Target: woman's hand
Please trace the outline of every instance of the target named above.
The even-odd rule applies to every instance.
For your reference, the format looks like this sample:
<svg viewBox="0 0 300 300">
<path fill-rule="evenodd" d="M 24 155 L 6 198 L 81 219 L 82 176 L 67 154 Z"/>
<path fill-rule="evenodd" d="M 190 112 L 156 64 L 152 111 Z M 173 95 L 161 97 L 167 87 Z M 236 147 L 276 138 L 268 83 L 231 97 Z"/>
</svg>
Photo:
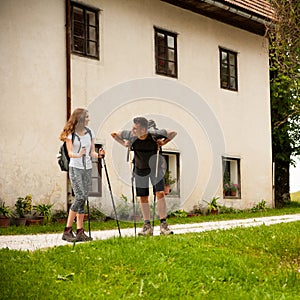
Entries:
<svg viewBox="0 0 300 300">
<path fill-rule="evenodd" d="M 86 148 L 84 147 L 82 147 L 80 152 L 79 153 L 79 157 L 83 157 L 81 156 L 86 155 Z"/>
<path fill-rule="evenodd" d="M 101 158 L 105 156 L 105 152 L 103 148 L 99 149 L 99 152 L 98 157 Z"/>
</svg>

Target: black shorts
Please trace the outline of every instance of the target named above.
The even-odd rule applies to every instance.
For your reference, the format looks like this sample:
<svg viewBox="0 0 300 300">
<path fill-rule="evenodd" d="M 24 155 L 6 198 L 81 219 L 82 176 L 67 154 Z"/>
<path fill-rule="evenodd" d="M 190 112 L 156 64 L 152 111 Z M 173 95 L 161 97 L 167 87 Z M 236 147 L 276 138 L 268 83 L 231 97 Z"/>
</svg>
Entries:
<svg viewBox="0 0 300 300">
<path fill-rule="evenodd" d="M 153 187 L 153 192 L 155 195 L 155 192 L 164 191 L 164 174 L 162 170 L 158 170 L 157 178 L 156 179 L 156 174 L 153 174 L 150 169 L 139 169 L 135 168 L 134 171 L 134 175 L 136 190 L 136 195 L 139 196 L 149 196 L 149 178 L 151 181 L 151 183 Z"/>
</svg>

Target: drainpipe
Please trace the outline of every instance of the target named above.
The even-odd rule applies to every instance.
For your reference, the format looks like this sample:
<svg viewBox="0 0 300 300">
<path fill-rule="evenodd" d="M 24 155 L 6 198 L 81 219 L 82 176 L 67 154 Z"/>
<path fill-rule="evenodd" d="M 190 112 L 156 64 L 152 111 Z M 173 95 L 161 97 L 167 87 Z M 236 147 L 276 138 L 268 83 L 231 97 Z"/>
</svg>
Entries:
<svg viewBox="0 0 300 300">
<path fill-rule="evenodd" d="M 70 0 L 66 0 L 65 4 L 66 18 L 66 119 L 68 120 L 71 115 L 71 7 Z M 70 202 L 70 195 L 72 194 L 72 190 L 69 176 L 67 176 L 66 189 L 67 193 L 66 194 L 66 204 L 67 210 L 68 212 L 71 205 Z"/>
<path fill-rule="evenodd" d="M 71 47 L 71 16 L 70 18 L 71 11 L 70 6 L 71 8 L 70 1 L 71 0 L 66 0 L 66 116 L 67 120 L 68 120 L 71 114 Z"/>
<path fill-rule="evenodd" d="M 238 9 L 230 7 L 229 5 L 223 4 L 214 0 L 202 0 L 205 2 L 221 8 L 225 10 L 229 11 L 233 13 L 241 16 L 245 18 L 253 20 L 264 25 L 271 26 L 272 22 L 262 18 L 260 18 L 251 14 L 247 13 L 244 12 Z"/>
</svg>

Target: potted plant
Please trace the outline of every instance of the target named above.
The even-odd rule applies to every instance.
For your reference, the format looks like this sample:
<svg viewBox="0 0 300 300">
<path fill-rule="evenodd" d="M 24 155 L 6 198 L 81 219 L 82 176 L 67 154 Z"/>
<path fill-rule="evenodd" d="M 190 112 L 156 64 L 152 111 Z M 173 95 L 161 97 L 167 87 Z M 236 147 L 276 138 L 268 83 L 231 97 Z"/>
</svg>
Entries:
<svg viewBox="0 0 300 300">
<path fill-rule="evenodd" d="M 26 195 L 25 198 L 21 197 L 18 197 L 17 201 L 15 204 L 15 213 L 17 217 L 15 220 L 16 225 L 25 225 L 26 223 L 26 216 L 30 214 L 32 210 L 32 196 L 30 195 Z"/>
<path fill-rule="evenodd" d="M 51 220 L 52 215 L 52 211 L 51 210 L 54 204 L 39 204 L 35 206 L 34 205 L 34 209 L 36 213 L 39 217 L 42 217 L 43 223 L 46 224 L 50 222 Z"/>
<path fill-rule="evenodd" d="M 67 221 L 68 216 L 68 212 L 64 210 L 59 210 L 55 211 L 52 215 L 52 221 L 60 223 L 64 223 L 64 225 Z"/>
<path fill-rule="evenodd" d="M 164 175 L 165 185 L 164 191 L 165 195 L 171 194 L 170 193 L 171 189 L 171 185 L 172 185 L 176 182 L 176 178 L 173 178 L 171 175 L 171 171 L 167 170 L 166 171 Z"/>
<path fill-rule="evenodd" d="M 218 208 L 221 207 L 217 204 L 217 200 L 220 198 L 218 197 L 213 197 L 211 201 L 209 202 L 204 201 L 209 205 L 207 206 L 208 212 L 209 212 L 214 215 L 218 213 Z"/>
<path fill-rule="evenodd" d="M 229 182 L 224 183 L 223 188 L 225 197 L 226 196 L 236 196 L 236 193 L 239 187 L 239 185 L 231 182 L 232 181 L 227 181 Z"/>
<path fill-rule="evenodd" d="M 231 184 L 231 188 L 230 195 L 232 196 L 236 196 L 237 190 L 238 192 L 239 185 L 234 183 Z"/>
<path fill-rule="evenodd" d="M 2 202 L 0 206 L 0 227 L 8 227 L 9 223 L 10 223 L 11 211 L 10 207 L 6 206 L 5 203 L 6 202 Z"/>
<path fill-rule="evenodd" d="M 192 217 L 202 215 L 202 211 L 200 205 L 198 204 L 196 205 L 194 205 L 192 210 L 188 213 L 188 217 Z"/>
</svg>

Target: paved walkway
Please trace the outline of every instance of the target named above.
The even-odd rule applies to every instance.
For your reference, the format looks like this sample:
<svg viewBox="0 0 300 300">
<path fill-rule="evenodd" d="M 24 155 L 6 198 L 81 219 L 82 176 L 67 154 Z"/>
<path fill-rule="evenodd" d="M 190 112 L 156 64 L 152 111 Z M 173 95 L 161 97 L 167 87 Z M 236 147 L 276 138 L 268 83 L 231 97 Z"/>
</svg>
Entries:
<svg viewBox="0 0 300 300">
<path fill-rule="evenodd" d="M 250 227 L 263 225 L 270 225 L 289 222 L 300 221 L 300 214 L 295 214 L 293 215 L 288 215 L 267 217 L 255 218 L 251 219 L 233 220 L 213 222 L 214 221 L 208 222 L 188 224 L 179 224 L 170 226 L 174 233 L 175 234 L 180 234 L 200 232 L 215 230 L 224 230 L 237 227 Z M 33 250 L 70 244 L 61 239 L 62 233 L 57 234 L 48 234 L 26 235 L 20 235 L 0 236 L 0 248 L 4 248 L 20 250 Z M 92 231 L 91 234 L 94 240 L 102 240 L 119 236 L 118 230 L 102 230 L 100 231 Z M 122 237 L 129 236 L 134 236 L 134 228 L 128 229 L 121 229 L 121 233 Z M 159 235 L 159 228 L 157 225 L 154 229 L 154 235 Z"/>
</svg>

